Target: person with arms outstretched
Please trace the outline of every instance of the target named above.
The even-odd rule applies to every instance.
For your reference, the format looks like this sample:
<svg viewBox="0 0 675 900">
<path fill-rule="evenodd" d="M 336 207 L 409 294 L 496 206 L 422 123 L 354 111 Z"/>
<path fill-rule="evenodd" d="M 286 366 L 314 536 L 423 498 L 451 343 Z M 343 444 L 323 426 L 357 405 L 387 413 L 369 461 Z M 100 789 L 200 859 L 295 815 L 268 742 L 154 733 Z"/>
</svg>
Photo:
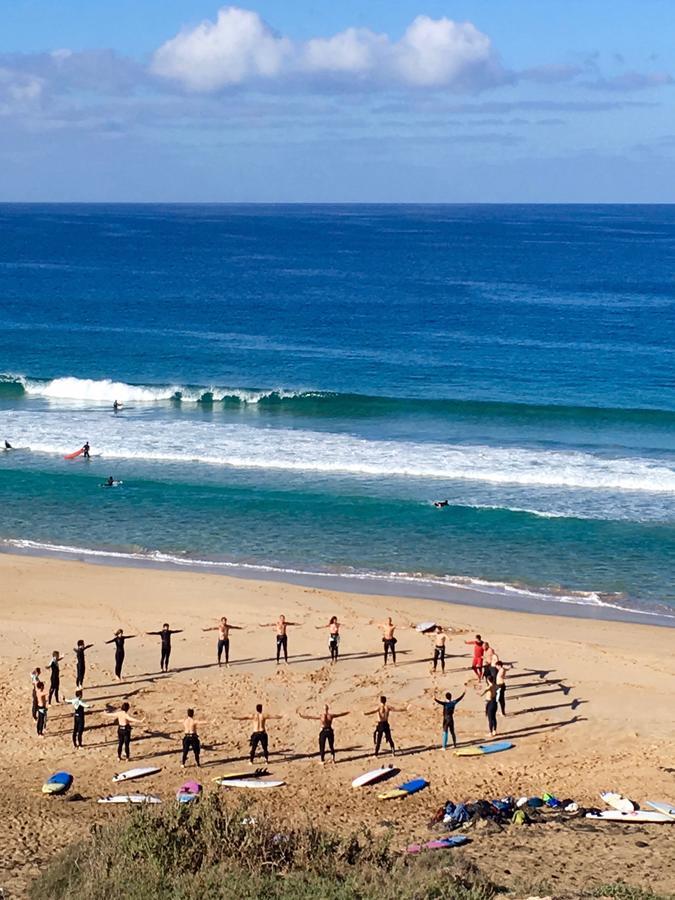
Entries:
<svg viewBox="0 0 675 900">
<path fill-rule="evenodd" d="M 107 644 L 115 644 L 115 677 L 118 681 L 122 681 L 122 672 L 125 656 L 125 644 L 126 640 L 133 639 L 137 635 L 125 635 L 122 629 L 118 629 L 113 638 L 105 642 Z"/>
<path fill-rule="evenodd" d="M 391 653 L 392 664 L 396 667 L 396 648 L 397 640 L 395 633 L 397 626 L 393 624 L 392 618 L 388 617 L 386 622 L 377 624 L 382 631 L 382 635 L 384 662 L 385 667 L 388 663 L 388 657 Z"/>
<path fill-rule="evenodd" d="M 118 738 L 117 755 L 121 762 L 123 754 L 128 762 L 130 758 L 130 743 L 133 724 L 142 724 L 145 720 L 134 717 L 129 713 L 130 705 L 127 701 L 122 703 L 120 710 L 107 712 L 103 714 L 116 720 Z"/>
<path fill-rule="evenodd" d="M 282 614 L 275 623 L 261 623 L 260 627 L 274 627 L 276 630 L 276 665 L 280 664 L 281 653 L 283 653 L 285 663 L 288 664 L 288 643 L 287 628 L 290 626 L 300 626 L 303 624 L 286 620 L 285 616 Z"/>
<path fill-rule="evenodd" d="M 235 721 L 252 721 L 254 724 L 254 730 L 251 735 L 250 740 L 250 754 L 249 761 L 252 766 L 258 746 L 260 746 L 265 762 L 269 764 L 269 738 L 266 727 L 268 721 L 281 719 L 282 715 L 269 715 L 263 712 L 263 705 L 257 703 L 254 714 L 246 716 L 231 716 Z"/>
<path fill-rule="evenodd" d="M 82 748 L 82 740 L 85 727 L 85 712 L 91 708 L 91 704 L 83 702 L 83 691 L 78 689 L 75 693 L 75 697 L 71 699 L 65 699 L 65 702 L 71 704 L 74 712 L 73 721 L 73 729 L 72 736 L 73 746 L 76 750 Z"/>
<path fill-rule="evenodd" d="M 364 716 L 377 715 L 377 721 L 374 733 L 374 743 L 375 747 L 374 756 L 378 756 L 383 738 L 386 740 L 390 748 L 392 755 L 396 755 L 396 748 L 391 733 L 389 718 L 391 712 L 406 712 L 408 708 L 396 708 L 388 705 L 386 696 L 381 696 L 379 704 L 376 709 L 364 712 Z"/>
<path fill-rule="evenodd" d="M 472 669 L 476 676 L 479 683 L 483 676 L 483 667 L 484 645 L 481 635 L 477 634 L 474 640 L 465 641 L 465 645 L 473 646 L 473 652 Z"/>
<path fill-rule="evenodd" d="M 327 743 L 334 765 L 336 762 L 334 739 L 333 720 L 337 718 L 349 715 L 349 711 L 338 713 L 334 713 L 329 710 L 329 705 L 325 704 L 323 712 L 317 716 L 308 715 L 301 713 L 297 713 L 300 717 L 306 720 L 312 720 L 319 721 L 321 726 L 319 734 L 319 752 L 321 765 L 325 765 L 326 745 Z"/>
<path fill-rule="evenodd" d="M 455 729 L 454 724 L 454 713 L 456 705 L 465 697 L 465 692 L 460 695 L 457 699 L 453 700 L 451 692 L 446 692 L 444 701 L 434 697 L 434 702 L 442 706 L 443 710 L 442 737 L 442 749 L 447 750 L 448 734 L 452 737 L 453 747 L 457 746 Z"/>
<path fill-rule="evenodd" d="M 54 650 L 48 666 L 50 673 L 50 685 L 48 699 L 49 706 L 55 698 L 57 705 L 60 701 L 59 697 L 60 683 L 60 663 L 63 659 L 58 650 Z"/>
<path fill-rule="evenodd" d="M 338 660 L 339 655 L 340 633 L 341 624 L 338 620 L 337 616 L 333 615 L 327 625 L 315 626 L 318 629 L 328 628 L 329 632 L 329 641 L 328 641 L 331 663 L 335 664 Z"/>
<path fill-rule="evenodd" d="M 77 642 L 74 652 L 76 656 L 76 688 L 82 688 L 83 686 L 86 669 L 85 652 L 93 646 L 93 644 L 85 644 L 84 640 L 80 639 Z"/>
<path fill-rule="evenodd" d="M 222 666 L 222 656 L 225 655 L 225 665 L 229 668 L 229 659 L 230 643 L 229 632 L 232 630 L 244 630 L 241 626 L 230 625 L 226 617 L 222 616 L 218 625 L 202 629 L 206 632 L 216 630 L 218 631 L 217 654 L 218 665 Z"/>
<path fill-rule="evenodd" d="M 173 634 L 182 633 L 182 629 L 172 630 L 168 623 L 164 623 L 161 631 L 145 632 L 150 636 L 159 636 L 161 641 L 160 668 L 161 672 L 168 672 L 169 663 L 171 654 L 171 639 Z"/>
</svg>

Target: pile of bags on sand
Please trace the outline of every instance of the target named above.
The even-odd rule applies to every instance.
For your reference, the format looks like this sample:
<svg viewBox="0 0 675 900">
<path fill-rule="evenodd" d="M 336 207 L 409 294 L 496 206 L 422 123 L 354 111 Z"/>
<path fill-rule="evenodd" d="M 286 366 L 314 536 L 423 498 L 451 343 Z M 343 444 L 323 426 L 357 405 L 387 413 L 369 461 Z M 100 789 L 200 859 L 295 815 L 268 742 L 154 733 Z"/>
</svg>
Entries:
<svg viewBox="0 0 675 900">
<path fill-rule="evenodd" d="M 499 826 L 511 824 L 516 825 L 527 825 L 537 821 L 566 820 L 583 817 L 593 810 L 581 807 L 572 799 L 559 799 L 548 793 L 543 793 L 541 797 L 522 797 L 518 799 L 510 797 L 489 801 L 483 799 L 471 802 L 456 803 L 449 801 L 435 813 L 429 823 L 430 828 L 441 825 L 446 829 L 452 830 L 474 826 L 480 823 L 492 823 Z"/>
</svg>

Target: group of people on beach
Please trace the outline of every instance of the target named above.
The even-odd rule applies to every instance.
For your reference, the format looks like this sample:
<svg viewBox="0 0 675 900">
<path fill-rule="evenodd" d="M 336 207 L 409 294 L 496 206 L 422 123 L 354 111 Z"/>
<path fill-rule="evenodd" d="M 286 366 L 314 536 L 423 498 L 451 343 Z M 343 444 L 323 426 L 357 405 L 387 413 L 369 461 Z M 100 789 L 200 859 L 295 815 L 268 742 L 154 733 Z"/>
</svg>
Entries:
<svg viewBox="0 0 675 900">
<path fill-rule="evenodd" d="M 472 670 L 486 700 L 486 713 L 490 735 L 495 736 L 497 729 L 497 708 L 506 716 L 505 697 L 507 664 L 503 663 L 493 647 L 478 634 L 465 644 L 473 647 Z M 32 713 L 38 736 L 44 736 L 49 705 L 61 702 L 60 666 L 64 657 L 55 649 L 48 665 L 49 689 L 38 666 L 31 672 L 32 692 Z M 86 668 L 86 652 L 93 646 L 80 639 L 73 649 L 75 656 L 75 692 L 72 698 L 62 700 L 73 707 L 72 743 L 75 750 L 82 747 L 86 713 L 93 708 L 83 697 Z M 396 751 L 390 723 L 391 712 L 406 712 L 408 708 L 393 707 L 382 694 L 375 709 L 365 711 L 364 716 L 376 716 L 373 738 L 375 756 L 379 756 L 384 741 L 393 755 Z M 328 753 L 335 763 L 334 720 L 349 715 L 351 711 L 333 712 L 326 703 L 318 716 L 298 712 L 300 718 L 319 722 L 318 742 L 320 761 L 324 763 Z M 253 721 L 253 731 L 250 738 L 250 761 L 252 765 L 258 751 L 268 763 L 269 753 L 268 721 L 284 717 L 268 714 L 259 703 L 251 715 L 231 717 L 238 721 Z M 131 714 L 129 702 L 125 701 L 118 710 L 102 712 L 117 725 L 117 754 L 119 759 L 129 759 L 132 727 L 146 721 Z M 186 765 L 190 752 L 200 766 L 201 744 L 194 709 L 189 708 L 183 721 L 182 764 Z M 442 707 L 442 749 L 447 749 L 449 739 L 457 746 L 454 718 L 455 709 L 466 693 L 454 698 L 449 691 L 442 700 L 434 695 L 434 702 Z M 224 615 L 216 625 L 203 628 L 203 632 L 218 631 L 216 653 L 218 666 L 230 666 L 230 632 L 244 627 L 231 624 Z M 261 623 L 260 627 L 274 627 L 276 639 L 276 664 L 288 663 L 288 628 L 302 626 L 281 614 L 275 623 Z M 160 638 L 160 672 L 168 674 L 172 649 L 172 636 L 184 632 L 165 623 L 160 630 L 144 632 Z M 383 663 L 396 665 L 396 628 L 417 626 L 396 626 L 390 616 L 384 623 L 372 623 L 382 630 Z M 432 673 L 445 672 L 447 631 L 438 624 L 430 627 L 433 643 Z M 106 644 L 114 644 L 114 673 L 117 680 L 122 681 L 127 641 L 138 637 L 119 628 Z M 338 662 L 341 624 L 336 616 L 332 616 L 327 624 L 314 627 L 327 631 L 330 664 Z"/>
</svg>

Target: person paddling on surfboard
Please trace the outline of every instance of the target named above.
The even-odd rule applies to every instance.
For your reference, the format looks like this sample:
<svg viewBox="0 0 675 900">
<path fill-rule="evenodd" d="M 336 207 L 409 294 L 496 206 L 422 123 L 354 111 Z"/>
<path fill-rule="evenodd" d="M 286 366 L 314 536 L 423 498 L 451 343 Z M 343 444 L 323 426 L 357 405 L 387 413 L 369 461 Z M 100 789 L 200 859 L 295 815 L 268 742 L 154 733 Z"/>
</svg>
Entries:
<svg viewBox="0 0 675 900">
<path fill-rule="evenodd" d="M 374 755 L 378 757 L 383 737 L 386 740 L 390 748 L 392 755 L 396 755 L 396 748 L 391 733 L 389 718 L 390 712 L 407 712 L 407 708 L 396 708 L 388 704 L 386 696 L 382 695 L 379 704 L 376 709 L 364 712 L 364 716 L 377 715 L 378 719 L 374 733 L 374 740 L 375 748 Z"/>
<path fill-rule="evenodd" d="M 319 752 L 321 765 L 325 765 L 326 743 L 330 751 L 333 764 L 335 764 L 336 760 L 334 744 L 334 732 L 332 724 L 335 718 L 343 717 L 349 715 L 349 711 L 338 713 L 334 713 L 330 712 L 328 704 L 325 704 L 323 712 L 318 716 L 307 715 L 302 713 L 298 713 L 301 719 L 319 721 L 321 725 L 321 729 L 319 733 Z"/>
<path fill-rule="evenodd" d="M 121 706 L 120 710 L 108 712 L 104 712 L 104 715 L 114 718 L 117 724 L 118 744 L 117 751 L 118 759 L 121 761 L 123 753 L 128 761 L 130 758 L 130 744 L 132 728 L 132 724 L 142 724 L 145 720 L 131 716 L 129 713 L 130 705 L 126 700 Z"/>
<path fill-rule="evenodd" d="M 149 632 L 145 633 L 150 636 L 159 636 L 161 641 L 160 668 L 161 672 L 168 672 L 169 663 L 171 652 L 171 636 L 177 633 L 182 633 L 182 629 L 172 630 L 168 623 L 164 623 L 161 631 Z"/>
<path fill-rule="evenodd" d="M 224 652 L 225 658 L 225 665 L 229 668 L 229 655 L 230 645 L 229 634 L 230 630 L 243 630 L 242 626 L 235 626 L 228 623 L 227 617 L 222 616 L 218 625 L 202 629 L 205 632 L 216 630 L 218 631 L 217 653 L 218 666 L 222 666 L 222 657 Z"/>
<path fill-rule="evenodd" d="M 280 715 L 270 715 L 263 713 L 263 704 L 257 704 L 253 715 L 243 716 L 232 716 L 233 720 L 240 721 L 254 721 L 254 730 L 250 738 L 250 752 L 249 763 L 253 765 L 255 756 L 258 746 L 260 746 L 266 763 L 269 764 L 269 740 L 266 728 L 267 722 L 271 720 L 278 720 L 284 717 Z"/>
</svg>

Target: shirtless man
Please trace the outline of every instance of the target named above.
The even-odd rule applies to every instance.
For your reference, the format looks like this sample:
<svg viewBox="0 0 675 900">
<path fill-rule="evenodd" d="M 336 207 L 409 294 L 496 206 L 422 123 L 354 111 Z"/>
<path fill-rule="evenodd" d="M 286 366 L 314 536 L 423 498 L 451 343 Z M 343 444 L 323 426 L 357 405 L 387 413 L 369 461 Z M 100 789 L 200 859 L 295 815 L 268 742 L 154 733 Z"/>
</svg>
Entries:
<svg viewBox="0 0 675 900">
<path fill-rule="evenodd" d="M 465 645 L 473 646 L 473 654 L 472 669 L 476 676 L 479 683 L 483 676 L 483 664 L 484 646 L 481 635 L 477 634 L 474 640 L 465 641 Z"/>
<path fill-rule="evenodd" d="M 432 669 L 433 673 L 436 673 L 438 664 L 440 661 L 442 673 L 445 673 L 445 664 L 446 642 L 447 637 L 442 626 L 437 625 L 433 636 L 434 638 L 434 652 L 432 664 L 433 668 Z"/>
<path fill-rule="evenodd" d="M 338 713 L 330 712 L 328 704 L 325 704 L 323 712 L 318 716 L 313 716 L 299 713 L 300 717 L 306 720 L 312 720 L 319 721 L 321 726 L 319 734 L 319 748 L 320 760 L 321 766 L 325 764 L 326 743 L 330 752 L 333 764 L 335 764 L 336 760 L 334 744 L 334 731 L 332 725 L 334 719 L 345 716 L 350 714 L 349 711 Z"/>
<path fill-rule="evenodd" d="M 177 633 L 182 633 L 182 629 L 172 630 L 168 623 L 164 623 L 162 627 L 161 631 L 149 632 L 145 632 L 149 636 L 159 636 L 161 641 L 160 670 L 163 672 L 168 672 L 169 663 L 171 652 L 171 636 Z"/>
<path fill-rule="evenodd" d="M 252 721 L 254 724 L 254 730 L 250 738 L 250 763 L 252 766 L 258 746 L 260 746 L 266 763 L 269 763 L 268 740 L 268 735 L 266 729 L 266 725 L 268 721 L 282 719 L 281 715 L 268 715 L 263 712 L 263 704 L 257 704 L 255 714 L 247 716 L 232 716 L 233 719 L 239 721 Z"/>
<path fill-rule="evenodd" d="M 407 708 L 398 708 L 388 705 L 386 696 L 381 696 L 379 704 L 376 709 L 364 712 L 364 716 L 377 715 L 378 719 L 375 729 L 374 734 L 375 751 L 374 752 L 375 758 L 379 755 L 382 739 L 385 738 L 391 750 L 392 755 L 395 755 L 396 749 L 392 738 L 389 721 L 389 716 L 391 712 L 406 712 Z"/>
<path fill-rule="evenodd" d="M 229 668 L 229 651 L 230 647 L 229 632 L 232 630 L 243 630 L 242 626 L 235 626 L 228 623 L 227 617 L 222 616 L 218 625 L 202 629 L 205 632 L 216 630 L 218 631 L 217 656 L 218 664 L 221 667 L 223 652 L 225 655 L 225 665 Z"/>
<path fill-rule="evenodd" d="M 117 723 L 118 745 L 117 754 L 121 762 L 123 752 L 128 761 L 130 758 L 130 744 L 132 724 L 141 724 L 146 720 L 134 717 L 129 714 L 130 704 L 126 701 L 121 705 L 121 709 L 113 712 L 104 712 L 104 715 L 114 718 Z"/>
<path fill-rule="evenodd" d="M 320 626 L 314 626 L 318 629 L 329 628 L 329 642 L 330 659 L 333 664 L 337 662 L 339 654 L 340 633 L 341 624 L 338 620 L 338 616 L 332 616 L 328 624 Z"/>
<path fill-rule="evenodd" d="M 46 688 L 43 682 L 38 680 L 35 685 L 36 717 L 36 728 L 38 736 L 43 736 L 47 720 L 47 708 L 48 704 Z"/>
<path fill-rule="evenodd" d="M 274 627 L 276 630 L 276 664 L 279 665 L 282 651 L 284 656 L 285 663 L 288 664 L 288 647 L 287 626 L 300 626 L 302 623 L 287 621 L 283 613 L 275 623 L 261 623 L 260 627 Z"/>
<path fill-rule="evenodd" d="M 91 704 L 85 703 L 82 698 L 83 693 L 81 689 L 75 691 L 75 697 L 71 699 L 64 699 L 64 702 L 72 705 L 74 710 L 72 740 L 74 749 L 78 749 L 82 748 L 82 740 L 85 727 L 85 712 L 91 708 Z"/>
<path fill-rule="evenodd" d="M 507 715 L 505 708 L 505 691 L 506 672 L 507 668 L 512 668 L 512 664 L 506 664 L 500 660 L 496 660 L 494 666 L 495 676 L 495 680 L 497 688 L 497 700 L 503 716 Z"/>
<path fill-rule="evenodd" d="M 385 623 L 378 623 L 377 627 L 382 628 L 382 635 L 384 659 L 384 665 L 386 666 L 388 662 L 388 656 L 391 652 L 392 662 L 396 667 L 396 646 L 397 640 L 395 636 L 395 631 L 398 626 L 394 625 L 390 616 Z"/>
<path fill-rule="evenodd" d="M 32 700 L 32 716 L 35 721 L 37 718 L 37 706 L 36 685 L 41 679 L 41 667 L 37 667 L 31 671 Z"/>
<path fill-rule="evenodd" d="M 483 674 L 486 679 L 489 676 L 496 677 L 496 672 L 495 665 L 497 660 L 499 659 L 499 655 L 495 649 L 486 641 L 484 643 L 483 670 Z"/>
<path fill-rule="evenodd" d="M 497 686 L 493 677 L 489 675 L 485 677 L 486 687 L 482 692 L 482 696 L 486 697 L 486 704 L 485 708 L 490 737 L 494 737 L 497 733 Z"/>
<path fill-rule="evenodd" d="M 183 722 L 182 757 L 181 767 L 185 768 L 189 752 L 192 751 L 194 756 L 197 767 L 200 767 L 200 761 L 201 745 L 197 730 L 198 723 L 194 718 L 194 709 L 188 707 L 185 720 Z"/>
</svg>

